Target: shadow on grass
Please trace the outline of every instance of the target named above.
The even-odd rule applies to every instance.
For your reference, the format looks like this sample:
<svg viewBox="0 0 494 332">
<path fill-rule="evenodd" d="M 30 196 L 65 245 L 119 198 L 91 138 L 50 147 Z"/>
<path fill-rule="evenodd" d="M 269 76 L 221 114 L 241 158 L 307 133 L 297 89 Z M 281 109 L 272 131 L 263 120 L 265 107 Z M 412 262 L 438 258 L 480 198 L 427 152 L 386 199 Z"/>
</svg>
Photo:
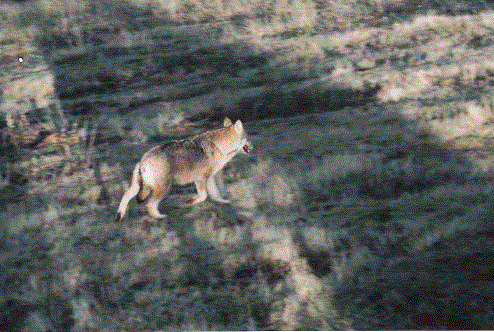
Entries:
<svg viewBox="0 0 494 332">
<path fill-rule="evenodd" d="M 408 241 L 399 234 L 401 216 L 414 220 L 413 213 L 387 206 L 407 195 L 418 201 L 420 193 L 432 191 L 438 184 L 449 183 L 460 186 L 468 182 L 473 167 L 466 158 L 435 144 L 435 137 L 419 128 L 414 122 L 395 114 L 394 118 L 379 115 L 380 106 L 375 103 L 379 86 L 354 89 L 344 86 L 323 84 L 312 76 L 289 68 L 289 63 L 273 65 L 275 56 L 244 41 L 226 41 L 228 23 L 184 26 L 166 25 L 156 26 L 156 18 L 138 8 L 126 7 L 136 16 L 143 15 L 139 26 L 134 26 L 124 17 L 115 27 L 87 26 L 77 34 L 69 32 L 59 35 L 47 29 L 38 46 L 46 58 L 55 79 L 55 88 L 69 122 L 81 124 L 88 120 L 98 131 L 93 159 L 97 184 L 102 186 L 101 198 L 106 205 L 103 215 L 109 215 L 118 199 L 100 171 L 103 162 L 122 163 L 127 181 L 136 161 L 151 144 L 145 143 L 131 147 L 129 132 L 136 129 L 148 137 L 158 137 L 154 122 L 158 113 L 167 111 L 163 104 L 174 104 L 171 114 L 186 111 L 190 122 L 221 120 L 224 115 L 249 121 L 249 126 L 256 129 L 259 150 L 273 149 L 273 158 L 303 170 L 311 159 L 323 162 L 320 172 L 313 172 L 312 181 L 317 185 L 304 187 L 307 205 L 318 213 L 321 223 L 350 229 L 349 233 L 375 255 L 407 252 L 394 258 L 405 260 L 405 264 L 387 267 L 379 273 L 365 266 L 342 284 L 334 303 L 341 315 L 362 318 L 352 324 L 357 328 L 492 328 L 492 321 L 482 320 L 492 312 L 492 298 L 488 282 L 493 262 L 489 259 L 492 249 L 484 242 L 492 236 L 489 229 L 470 232 L 480 241 L 465 241 L 462 236 L 436 242 L 438 246 L 451 244 L 451 248 L 409 253 L 406 244 L 381 245 L 378 237 L 360 233 L 395 227 L 398 240 Z M 110 311 L 121 307 L 127 313 L 144 303 L 150 310 L 159 309 L 146 318 L 158 327 L 183 326 L 187 323 L 202 324 L 200 328 L 244 328 L 248 319 L 241 310 L 259 297 L 255 292 L 244 297 L 232 295 L 239 285 L 225 277 L 221 268 L 223 252 L 214 248 L 215 242 L 207 237 L 216 236 L 218 228 L 230 229 L 230 239 L 239 251 L 243 249 L 242 234 L 233 234 L 231 230 L 241 223 L 234 208 L 207 202 L 202 207 L 186 208 L 167 205 L 165 211 L 170 218 L 165 227 L 155 226 L 143 231 L 139 225 L 109 225 L 111 218 L 95 217 L 100 224 L 88 222 L 89 235 L 74 234 L 77 239 L 66 238 L 64 245 L 89 248 L 86 253 L 100 257 L 102 262 L 110 264 L 103 256 L 109 251 L 111 257 L 117 259 L 117 248 L 122 248 L 125 263 L 125 250 L 138 255 L 138 249 L 147 250 L 140 244 L 154 238 L 152 232 L 162 232 L 155 240 L 169 239 L 163 233 L 176 232 L 183 241 L 176 257 L 166 258 L 169 252 L 154 256 L 137 268 L 137 277 L 130 269 L 114 280 L 110 272 L 99 276 L 89 260 L 80 264 L 96 280 L 90 293 L 97 294 L 96 302 L 109 304 Z M 69 311 L 79 307 L 64 302 L 57 317 L 40 304 L 9 298 L 1 304 L 6 307 L 0 323 L 13 324 L 10 316 L 20 315 L 20 322 L 39 309 L 63 330 L 74 324 Z M 339 241 L 332 252 L 315 248 L 299 239 L 302 251 L 317 276 L 323 278 L 334 272 L 338 259 L 351 249 L 354 242 Z M 268 305 L 261 301 L 252 316 L 258 317 L 255 328 L 266 328 Z M 374 206 L 348 207 L 344 201 L 348 197 L 385 203 Z M 333 158 L 343 151 L 378 155 L 380 159 Z M 4 187 L 5 197 L 19 196 L 21 200 L 30 195 L 22 186 Z M 75 212 L 70 216 L 63 216 L 64 223 L 74 218 L 74 224 L 84 230 L 85 216 Z M 93 242 L 98 226 L 108 240 L 104 250 Z M 64 272 L 47 263 L 31 269 L 54 270 L 52 278 L 61 278 Z M 282 118 L 301 116 L 292 127 L 276 128 L 276 122 L 284 124 Z M 300 127 L 302 123 L 310 123 L 298 135 L 304 135 L 300 143 L 289 145 L 298 138 L 289 129 Z M 408 5 L 384 10 L 406 16 L 413 14 Z M 109 119 L 123 118 L 122 135 L 118 134 Z M 198 288 L 213 288 L 211 295 L 191 296 Z M 34 258 L 30 256 L 13 269 L 23 270 Z M 2 282 L 8 291 L 14 285 L 12 274 Z M 18 239 L 9 255 L 25 246 Z M 153 291 L 165 298 L 161 302 L 152 300 Z M 408 141 L 396 136 L 405 131 L 412 137 Z M 32 250 L 49 255 L 49 250 L 31 246 Z M 424 214 L 431 213 L 423 203 L 418 212 Z M 50 248 L 50 240 L 42 240 L 39 246 Z M 280 140 L 267 143 L 274 131 Z M 134 296 L 137 290 L 145 298 L 142 303 Z M 25 232 L 22 237 L 37 238 L 37 234 Z M 465 12 L 451 5 L 451 13 Z M 45 257 L 38 257 L 40 262 L 51 262 Z M 320 201 L 327 209 L 318 207 L 315 201 Z M 180 284 L 182 294 L 172 288 Z M 117 294 L 111 302 L 109 291 Z M 334 68 L 328 67 L 325 73 L 329 75 Z M 126 231 L 140 235 L 121 235 Z M 245 268 L 247 275 L 256 269 Z M 132 224 L 137 212 L 129 218 Z M 367 112 L 371 107 L 379 112 Z M 362 146 L 357 149 L 353 140 Z M 173 301 L 176 296 L 184 301 Z"/>
</svg>

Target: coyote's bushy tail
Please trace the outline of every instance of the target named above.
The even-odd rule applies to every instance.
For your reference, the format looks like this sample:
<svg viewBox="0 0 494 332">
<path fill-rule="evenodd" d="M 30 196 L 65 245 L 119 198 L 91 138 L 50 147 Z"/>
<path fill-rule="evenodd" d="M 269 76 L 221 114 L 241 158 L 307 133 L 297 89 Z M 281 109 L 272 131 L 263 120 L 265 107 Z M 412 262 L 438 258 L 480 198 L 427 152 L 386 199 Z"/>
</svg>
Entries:
<svg viewBox="0 0 494 332">
<path fill-rule="evenodd" d="M 121 201 L 117 212 L 116 221 L 118 222 L 122 220 L 125 214 L 129 201 L 138 194 L 141 188 L 142 184 L 141 174 L 140 169 L 140 163 L 138 163 L 135 168 L 134 168 L 130 187 L 126 191 Z"/>
</svg>

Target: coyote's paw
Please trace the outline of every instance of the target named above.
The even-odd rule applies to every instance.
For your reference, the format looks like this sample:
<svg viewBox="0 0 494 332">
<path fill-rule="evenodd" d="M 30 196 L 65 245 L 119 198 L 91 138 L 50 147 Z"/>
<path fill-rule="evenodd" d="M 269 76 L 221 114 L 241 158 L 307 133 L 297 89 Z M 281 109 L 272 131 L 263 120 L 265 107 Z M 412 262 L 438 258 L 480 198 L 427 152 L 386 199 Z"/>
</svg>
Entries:
<svg viewBox="0 0 494 332">
<path fill-rule="evenodd" d="M 197 199 L 190 197 L 192 198 L 187 199 L 186 204 L 191 205 L 197 204 L 197 202 L 198 204 Z"/>
<path fill-rule="evenodd" d="M 202 202 L 205 201 L 206 197 L 196 196 L 190 197 L 192 198 L 187 199 L 186 204 L 190 205 L 194 205 Z"/>
<path fill-rule="evenodd" d="M 156 219 L 166 219 L 167 217 L 167 215 L 166 214 L 162 214 L 158 212 L 156 212 L 150 215 Z"/>
<path fill-rule="evenodd" d="M 226 204 L 230 204 L 231 202 L 231 201 L 226 199 L 220 198 L 212 198 L 213 201 L 220 203 Z"/>
</svg>

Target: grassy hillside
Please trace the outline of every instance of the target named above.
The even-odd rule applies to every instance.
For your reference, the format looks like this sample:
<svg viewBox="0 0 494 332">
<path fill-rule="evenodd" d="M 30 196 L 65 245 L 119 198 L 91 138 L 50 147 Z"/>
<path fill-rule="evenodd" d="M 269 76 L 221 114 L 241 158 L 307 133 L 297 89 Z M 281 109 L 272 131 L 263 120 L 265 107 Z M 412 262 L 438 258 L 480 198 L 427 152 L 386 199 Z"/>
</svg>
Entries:
<svg viewBox="0 0 494 332">
<path fill-rule="evenodd" d="M 492 271 L 494 266 L 492 241 L 493 159 L 494 13 L 490 2 L 320 1 L 158 1 L 145 0 L 111 1 L 34 0 L 0 3 L 0 330 L 25 331 L 294 330 L 363 329 L 493 329 Z M 185 200 L 194 193 L 194 186 L 176 186 L 159 207 L 169 218 L 158 222 L 147 215 L 145 208 L 132 201 L 124 223 L 114 223 L 115 212 L 136 163 L 150 147 L 220 126 L 224 116 L 242 120 L 255 148 L 253 155 L 236 157 L 218 178 L 220 190 L 233 204 L 218 204 L 209 200 L 195 207 L 185 206 Z"/>
</svg>

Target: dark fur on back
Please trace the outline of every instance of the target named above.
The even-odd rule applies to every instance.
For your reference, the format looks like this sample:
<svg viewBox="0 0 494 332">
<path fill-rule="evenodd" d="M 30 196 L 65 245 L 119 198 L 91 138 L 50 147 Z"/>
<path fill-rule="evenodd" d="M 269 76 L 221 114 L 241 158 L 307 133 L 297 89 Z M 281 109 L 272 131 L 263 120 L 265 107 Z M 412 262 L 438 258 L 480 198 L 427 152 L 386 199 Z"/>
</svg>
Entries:
<svg viewBox="0 0 494 332">
<path fill-rule="evenodd" d="M 186 154 L 187 153 L 192 153 L 195 157 L 200 158 L 205 157 L 206 155 L 204 148 L 200 145 L 200 141 L 195 139 L 189 140 L 188 138 L 183 140 L 179 140 L 175 141 L 167 142 L 161 145 L 160 148 L 163 152 L 168 152 L 178 154 L 182 153 Z"/>
</svg>

